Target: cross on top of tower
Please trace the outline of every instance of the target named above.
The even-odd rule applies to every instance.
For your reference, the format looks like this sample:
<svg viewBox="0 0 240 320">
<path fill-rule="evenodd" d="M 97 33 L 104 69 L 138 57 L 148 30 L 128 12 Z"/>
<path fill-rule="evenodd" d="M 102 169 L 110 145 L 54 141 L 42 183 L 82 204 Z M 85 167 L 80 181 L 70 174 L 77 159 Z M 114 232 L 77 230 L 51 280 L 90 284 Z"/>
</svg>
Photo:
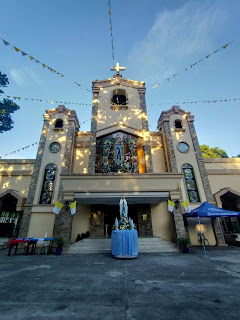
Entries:
<svg viewBox="0 0 240 320">
<path fill-rule="evenodd" d="M 118 62 L 117 64 L 116 62 L 116 66 L 111 68 L 111 71 L 116 71 L 116 75 L 120 75 L 120 71 L 125 71 L 125 67 L 120 67 Z"/>
</svg>

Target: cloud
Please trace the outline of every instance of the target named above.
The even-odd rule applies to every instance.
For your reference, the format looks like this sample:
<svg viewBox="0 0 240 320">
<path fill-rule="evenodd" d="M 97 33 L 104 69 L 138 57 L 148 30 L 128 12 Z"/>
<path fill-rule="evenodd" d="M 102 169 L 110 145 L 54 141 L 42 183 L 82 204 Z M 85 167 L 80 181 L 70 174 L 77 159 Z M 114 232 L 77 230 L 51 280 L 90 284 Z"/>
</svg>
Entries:
<svg viewBox="0 0 240 320">
<path fill-rule="evenodd" d="M 182 71 L 184 67 L 195 62 L 195 60 L 203 56 L 213 49 L 217 48 L 213 47 L 220 44 L 215 42 L 216 36 L 220 34 L 228 14 L 225 7 L 224 9 L 214 1 L 188 1 L 183 6 L 173 9 L 166 9 L 157 15 L 156 19 L 146 36 L 142 41 L 135 44 L 130 53 L 128 59 L 128 70 L 139 78 L 154 84 L 160 80 L 168 77 L 179 71 Z"/>
<path fill-rule="evenodd" d="M 23 69 L 18 69 L 14 68 L 10 70 L 10 75 L 13 81 L 20 87 L 26 87 L 30 86 L 34 83 L 35 84 L 41 85 L 42 83 L 42 81 L 36 73 L 32 69 L 28 67 L 24 67 Z"/>
</svg>

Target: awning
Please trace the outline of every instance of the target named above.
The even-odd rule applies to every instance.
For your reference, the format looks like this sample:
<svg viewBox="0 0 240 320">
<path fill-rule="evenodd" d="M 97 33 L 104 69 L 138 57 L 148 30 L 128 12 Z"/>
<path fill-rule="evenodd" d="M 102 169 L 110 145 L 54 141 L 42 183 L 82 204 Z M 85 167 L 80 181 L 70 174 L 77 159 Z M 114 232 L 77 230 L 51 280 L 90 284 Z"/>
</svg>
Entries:
<svg viewBox="0 0 240 320">
<path fill-rule="evenodd" d="M 106 193 L 92 192 L 85 192 L 81 193 L 76 193 L 74 194 L 74 198 L 77 202 L 77 203 L 85 205 L 95 204 L 118 205 L 120 200 L 121 194 L 119 193 L 112 193 L 104 192 Z M 129 205 L 130 204 L 158 204 L 169 199 L 169 192 L 127 192 L 129 193 L 124 193 L 126 199 Z"/>
</svg>

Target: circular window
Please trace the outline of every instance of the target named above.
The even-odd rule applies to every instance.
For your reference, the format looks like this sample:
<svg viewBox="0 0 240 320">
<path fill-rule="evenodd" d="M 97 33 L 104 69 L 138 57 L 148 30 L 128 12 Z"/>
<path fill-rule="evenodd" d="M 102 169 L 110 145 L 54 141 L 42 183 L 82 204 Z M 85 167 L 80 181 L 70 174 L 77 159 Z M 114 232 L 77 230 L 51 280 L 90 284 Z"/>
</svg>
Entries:
<svg viewBox="0 0 240 320">
<path fill-rule="evenodd" d="M 178 143 L 177 147 L 178 151 L 182 152 L 183 153 L 187 153 L 189 150 L 189 145 L 188 144 L 184 142 L 179 142 L 181 143 Z"/>
<path fill-rule="evenodd" d="M 60 143 L 56 142 L 54 142 L 50 144 L 49 149 L 51 152 L 55 152 L 55 153 L 59 151 L 60 151 L 61 147 Z"/>
</svg>

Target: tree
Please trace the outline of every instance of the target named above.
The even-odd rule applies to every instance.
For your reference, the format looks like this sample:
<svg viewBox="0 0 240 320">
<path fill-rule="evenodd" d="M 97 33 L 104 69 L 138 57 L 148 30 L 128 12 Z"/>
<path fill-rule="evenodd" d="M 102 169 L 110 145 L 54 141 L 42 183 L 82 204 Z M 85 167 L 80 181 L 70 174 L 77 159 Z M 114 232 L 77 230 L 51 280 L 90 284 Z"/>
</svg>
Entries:
<svg viewBox="0 0 240 320">
<path fill-rule="evenodd" d="M 208 147 L 210 146 L 203 144 L 205 145 L 200 145 L 200 147 L 203 159 L 204 158 L 228 158 L 227 152 L 225 150 L 221 149 L 218 147 Z"/>
<path fill-rule="evenodd" d="M 5 98 L 1 101 L 0 102 L 0 133 L 3 133 L 4 131 L 8 131 L 12 129 L 14 123 L 10 115 L 21 108 L 11 100 L 9 99 L 5 99 Z M 7 87 L 7 86 L 9 83 L 8 79 L 6 75 L 7 74 L 2 74 L 0 71 L 0 88 L 2 87 Z M 0 89 L 0 94 L 1 94 L 5 93 Z"/>
</svg>

